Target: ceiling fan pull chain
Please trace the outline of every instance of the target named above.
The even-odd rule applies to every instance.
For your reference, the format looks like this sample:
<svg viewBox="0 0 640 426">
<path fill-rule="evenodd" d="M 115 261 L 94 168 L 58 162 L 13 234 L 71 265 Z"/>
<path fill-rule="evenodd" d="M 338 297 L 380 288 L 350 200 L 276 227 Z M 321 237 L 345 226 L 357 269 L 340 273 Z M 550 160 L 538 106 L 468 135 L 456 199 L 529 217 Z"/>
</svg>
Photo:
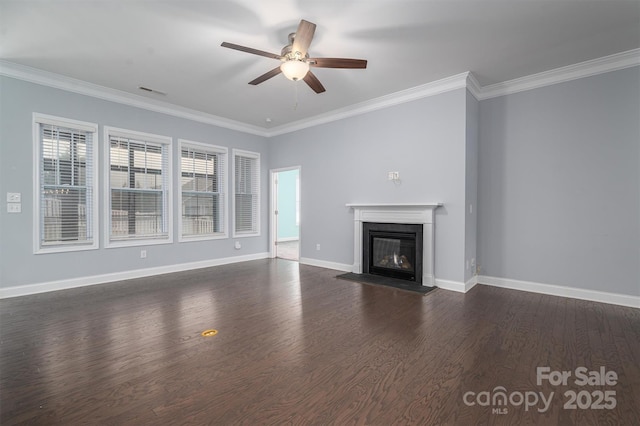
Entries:
<svg viewBox="0 0 640 426">
<path fill-rule="evenodd" d="M 294 105 L 293 110 L 296 111 L 298 106 L 298 81 L 295 81 L 294 84 Z"/>
</svg>

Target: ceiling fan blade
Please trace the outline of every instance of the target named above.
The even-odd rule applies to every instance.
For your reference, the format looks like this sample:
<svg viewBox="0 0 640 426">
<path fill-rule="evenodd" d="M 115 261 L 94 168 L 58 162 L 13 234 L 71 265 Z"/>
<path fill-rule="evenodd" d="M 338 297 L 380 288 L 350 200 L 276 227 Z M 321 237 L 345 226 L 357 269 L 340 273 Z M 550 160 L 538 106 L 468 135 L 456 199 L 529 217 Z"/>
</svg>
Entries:
<svg viewBox="0 0 640 426">
<path fill-rule="evenodd" d="M 254 85 L 260 84 L 261 83 L 281 73 L 282 72 L 280 68 L 281 67 L 277 67 L 273 69 L 264 74 L 249 82 L 249 84 Z"/>
<path fill-rule="evenodd" d="M 220 46 L 244 52 L 276 59 L 281 59 L 281 55 L 276 54 L 264 51 L 243 46 L 227 42 L 223 42 Z"/>
<path fill-rule="evenodd" d="M 296 32 L 295 35 L 292 47 L 292 53 L 300 52 L 302 58 L 304 58 L 310 45 L 313 38 L 316 27 L 316 24 L 309 22 L 305 20 L 301 20 Z"/>
<path fill-rule="evenodd" d="M 303 79 L 309 86 L 312 89 L 317 93 L 321 93 L 326 91 L 326 90 L 314 74 L 310 71 L 305 75 Z"/>
<path fill-rule="evenodd" d="M 310 58 L 308 63 L 312 66 L 324 68 L 338 68 L 359 69 L 363 69 L 367 67 L 367 60 L 358 59 L 340 58 Z"/>
</svg>

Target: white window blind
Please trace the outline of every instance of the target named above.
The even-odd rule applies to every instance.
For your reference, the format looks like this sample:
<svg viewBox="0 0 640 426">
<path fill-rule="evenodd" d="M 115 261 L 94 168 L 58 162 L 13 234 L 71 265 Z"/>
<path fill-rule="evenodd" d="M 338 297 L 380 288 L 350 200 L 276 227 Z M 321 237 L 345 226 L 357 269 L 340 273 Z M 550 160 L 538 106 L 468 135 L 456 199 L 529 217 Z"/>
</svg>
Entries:
<svg viewBox="0 0 640 426">
<path fill-rule="evenodd" d="M 225 148 L 207 146 L 181 141 L 181 225 L 182 237 L 207 237 L 226 236 L 225 215 L 226 206 L 225 191 L 226 160 L 227 152 Z"/>
<path fill-rule="evenodd" d="M 97 126 L 84 123 L 67 122 L 50 117 L 34 115 L 37 132 L 38 177 L 37 181 L 39 197 L 37 201 L 36 226 L 38 238 L 36 252 L 57 251 L 85 249 L 97 247 L 97 236 L 94 228 L 97 221 L 95 206 L 95 171 L 94 157 Z"/>
<path fill-rule="evenodd" d="M 127 136 L 126 132 L 113 131 L 108 133 L 109 147 L 109 184 L 110 192 L 109 237 L 110 241 L 142 240 L 151 239 L 169 239 L 169 144 L 148 140 L 143 135 Z"/>
<path fill-rule="evenodd" d="M 255 235 L 259 234 L 259 212 L 260 190 L 260 157 L 258 153 L 234 150 L 234 203 L 235 225 L 234 230 L 236 236 L 249 235 Z"/>
</svg>

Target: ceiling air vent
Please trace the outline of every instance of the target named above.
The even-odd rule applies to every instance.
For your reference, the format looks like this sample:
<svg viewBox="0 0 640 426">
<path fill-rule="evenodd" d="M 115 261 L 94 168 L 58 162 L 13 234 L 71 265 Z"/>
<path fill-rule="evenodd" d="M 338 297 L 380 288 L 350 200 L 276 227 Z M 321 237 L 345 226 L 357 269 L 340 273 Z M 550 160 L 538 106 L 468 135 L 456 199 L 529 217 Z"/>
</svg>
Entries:
<svg viewBox="0 0 640 426">
<path fill-rule="evenodd" d="M 141 90 L 148 92 L 157 94 L 165 96 L 168 95 L 166 94 L 168 93 L 157 90 L 142 86 L 137 87 Z"/>
</svg>

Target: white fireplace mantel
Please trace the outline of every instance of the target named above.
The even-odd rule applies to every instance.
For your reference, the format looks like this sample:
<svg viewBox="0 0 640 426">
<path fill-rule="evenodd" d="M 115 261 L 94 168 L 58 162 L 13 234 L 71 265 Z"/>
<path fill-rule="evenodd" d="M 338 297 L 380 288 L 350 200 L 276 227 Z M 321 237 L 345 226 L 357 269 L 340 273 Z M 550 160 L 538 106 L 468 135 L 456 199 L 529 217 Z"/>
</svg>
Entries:
<svg viewBox="0 0 640 426">
<path fill-rule="evenodd" d="M 352 273 L 362 274 L 363 267 L 362 263 L 363 249 L 362 222 L 423 224 L 423 270 L 422 285 L 431 287 L 435 285 L 435 277 L 434 273 L 435 263 L 434 213 L 435 209 L 443 205 L 442 203 L 403 203 L 399 204 L 371 203 L 350 203 L 345 206 L 354 209 L 354 261 Z"/>
</svg>

